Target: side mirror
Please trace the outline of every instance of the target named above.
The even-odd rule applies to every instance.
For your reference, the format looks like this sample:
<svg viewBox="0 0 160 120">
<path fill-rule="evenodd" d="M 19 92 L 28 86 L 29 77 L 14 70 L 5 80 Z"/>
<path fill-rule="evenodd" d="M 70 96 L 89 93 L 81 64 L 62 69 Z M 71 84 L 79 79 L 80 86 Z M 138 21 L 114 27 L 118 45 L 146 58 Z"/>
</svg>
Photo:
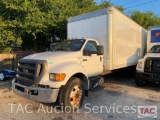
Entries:
<svg viewBox="0 0 160 120">
<path fill-rule="evenodd" d="M 97 48 L 97 55 L 103 55 L 104 53 L 104 47 L 102 45 L 98 45 Z"/>
</svg>

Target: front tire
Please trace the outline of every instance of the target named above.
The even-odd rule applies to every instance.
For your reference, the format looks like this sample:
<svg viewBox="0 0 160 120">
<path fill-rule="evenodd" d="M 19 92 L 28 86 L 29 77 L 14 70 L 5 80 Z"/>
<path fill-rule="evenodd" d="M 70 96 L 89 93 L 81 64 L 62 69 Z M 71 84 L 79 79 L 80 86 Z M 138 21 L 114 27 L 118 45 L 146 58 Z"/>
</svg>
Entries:
<svg viewBox="0 0 160 120">
<path fill-rule="evenodd" d="M 63 111 L 68 112 L 76 111 L 82 105 L 85 93 L 85 89 L 83 84 L 81 80 L 78 78 L 72 77 L 66 85 L 63 90 L 63 95 L 62 93 L 61 102 L 63 103 L 59 104 L 63 107 Z"/>
</svg>

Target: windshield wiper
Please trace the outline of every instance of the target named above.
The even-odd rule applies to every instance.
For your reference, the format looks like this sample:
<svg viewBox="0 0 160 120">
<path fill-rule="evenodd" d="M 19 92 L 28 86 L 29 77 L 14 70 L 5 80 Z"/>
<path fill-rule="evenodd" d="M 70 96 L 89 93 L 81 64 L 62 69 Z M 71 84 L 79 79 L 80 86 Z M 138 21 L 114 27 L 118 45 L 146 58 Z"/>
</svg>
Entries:
<svg viewBox="0 0 160 120">
<path fill-rule="evenodd" d="M 160 52 L 148 52 L 151 53 L 160 53 Z"/>
<path fill-rule="evenodd" d="M 55 51 L 68 51 L 70 50 L 62 49 L 55 49 Z"/>
</svg>

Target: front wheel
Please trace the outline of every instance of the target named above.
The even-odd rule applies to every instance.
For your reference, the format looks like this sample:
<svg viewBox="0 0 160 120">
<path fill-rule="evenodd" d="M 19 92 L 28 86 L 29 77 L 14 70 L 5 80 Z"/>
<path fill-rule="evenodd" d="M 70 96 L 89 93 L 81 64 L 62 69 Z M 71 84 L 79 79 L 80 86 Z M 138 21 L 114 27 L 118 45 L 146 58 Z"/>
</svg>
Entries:
<svg viewBox="0 0 160 120">
<path fill-rule="evenodd" d="M 68 112 L 76 111 L 82 105 L 85 93 L 85 89 L 83 84 L 81 80 L 78 78 L 73 77 L 73 78 L 70 79 L 69 82 L 68 82 L 63 90 L 63 93 L 61 99 L 62 97 L 61 102 L 62 100 L 61 106 L 63 107 L 63 111 Z"/>
</svg>

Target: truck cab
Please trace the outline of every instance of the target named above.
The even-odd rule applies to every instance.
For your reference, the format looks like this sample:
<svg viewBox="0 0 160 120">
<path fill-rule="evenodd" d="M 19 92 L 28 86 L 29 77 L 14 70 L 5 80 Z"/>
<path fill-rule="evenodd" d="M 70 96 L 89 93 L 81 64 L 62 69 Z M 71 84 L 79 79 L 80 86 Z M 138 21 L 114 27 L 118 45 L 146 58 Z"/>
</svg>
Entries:
<svg viewBox="0 0 160 120">
<path fill-rule="evenodd" d="M 136 69 L 137 70 L 136 73 L 135 81 L 137 86 L 143 86 L 147 83 L 145 82 L 152 82 L 158 84 L 160 83 L 160 26 L 152 26 L 153 27 L 149 27 L 148 31 L 147 42 L 148 42 L 147 45 L 148 52 L 147 53 L 143 59 L 138 60 L 138 63 Z"/>
<path fill-rule="evenodd" d="M 55 47 L 53 51 L 46 52 L 33 54 L 23 58 L 19 60 L 16 78 L 13 80 L 12 84 L 13 88 L 13 92 L 17 94 L 34 100 L 40 102 L 47 103 L 51 103 L 59 101 L 60 105 L 73 107 L 76 106 L 80 107 L 82 103 L 87 90 L 90 90 L 103 83 L 103 79 L 101 76 L 103 69 L 103 46 L 101 46 L 97 40 L 93 39 L 85 38 L 87 39 L 79 39 L 65 40 L 60 43 Z"/>
</svg>

